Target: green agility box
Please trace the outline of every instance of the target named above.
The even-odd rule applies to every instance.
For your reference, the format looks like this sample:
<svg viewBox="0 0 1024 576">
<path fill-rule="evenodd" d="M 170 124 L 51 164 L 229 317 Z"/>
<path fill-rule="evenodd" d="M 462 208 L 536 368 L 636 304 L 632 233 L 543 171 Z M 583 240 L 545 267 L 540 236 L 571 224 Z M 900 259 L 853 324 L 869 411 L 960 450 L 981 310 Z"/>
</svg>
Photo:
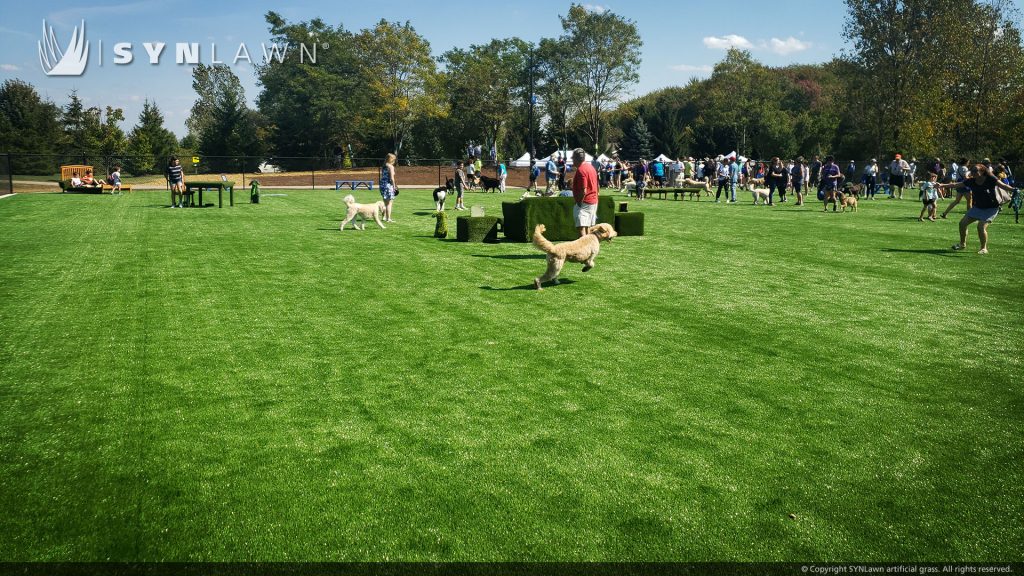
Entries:
<svg viewBox="0 0 1024 576">
<path fill-rule="evenodd" d="M 457 240 L 461 242 L 475 242 L 496 243 L 498 240 L 498 232 L 501 227 L 502 219 L 497 217 L 489 216 L 476 217 L 466 216 L 461 216 L 457 218 L 456 235 Z"/>
<path fill-rule="evenodd" d="M 644 236 L 644 213 L 640 212 L 620 212 L 615 215 L 615 220 L 614 227 L 619 236 Z"/>
<path fill-rule="evenodd" d="M 507 239 L 518 242 L 531 241 L 534 228 L 539 224 L 544 224 L 547 229 L 543 236 L 552 241 L 563 241 L 574 240 L 579 237 L 573 216 L 574 199 L 570 197 L 548 197 L 544 198 L 530 198 L 517 202 L 502 202 L 504 232 Z M 614 225 L 616 202 L 611 196 L 600 196 L 598 204 L 597 221 Z"/>
</svg>

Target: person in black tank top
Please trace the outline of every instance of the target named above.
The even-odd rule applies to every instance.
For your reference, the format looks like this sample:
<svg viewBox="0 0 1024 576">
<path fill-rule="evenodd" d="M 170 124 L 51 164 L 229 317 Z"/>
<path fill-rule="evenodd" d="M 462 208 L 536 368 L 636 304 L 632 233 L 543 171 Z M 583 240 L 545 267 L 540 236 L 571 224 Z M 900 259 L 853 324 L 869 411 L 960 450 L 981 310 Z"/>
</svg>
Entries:
<svg viewBox="0 0 1024 576">
<path fill-rule="evenodd" d="M 959 223 L 960 242 L 952 246 L 953 251 L 966 249 L 968 227 L 974 222 L 978 223 L 978 233 L 980 244 L 979 254 L 987 254 L 988 233 L 987 229 L 989 224 L 994 221 L 1000 210 L 1000 204 L 997 194 L 997 190 L 1004 190 L 1012 193 L 1016 192 L 1014 188 L 998 180 L 992 173 L 991 169 L 983 163 L 979 162 L 974 165 L 972 175 L 962 182 L 937 185 L 939 189 L 952 188 L 964 188 L 971 191 L 973 204 Z"/>
</svg>

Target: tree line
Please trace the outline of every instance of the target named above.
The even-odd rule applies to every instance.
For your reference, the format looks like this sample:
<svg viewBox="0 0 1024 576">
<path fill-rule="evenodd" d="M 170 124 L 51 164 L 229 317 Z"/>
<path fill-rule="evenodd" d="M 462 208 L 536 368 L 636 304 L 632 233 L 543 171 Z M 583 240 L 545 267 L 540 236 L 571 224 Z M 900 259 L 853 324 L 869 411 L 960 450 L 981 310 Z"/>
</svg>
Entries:
<svg viewBox="0 0 1024 576">
<path fill-rule="evenodd" d="M 153 172 L 171 152 L 198 153 L 210 170 L 252 169 L 264 157 L 289 169 L 321 167 L 342 156 L 379 157 L 392 150 L 404 160 L 460 157 L 471 140 L 496 150 L 498 158 L 518 157 L 532 145 L 539 154 L 568 145 L 582 145 L 595 154 L 619 152 L 625 159 L 664 153 L 670 156 L 708 156 L 734 150 L 751 157 L 833 154 L 845 158 L 885 157 L 896 152 L 921 156 L 1024 156 L 1024 57 L 1016 9 L 1009 0 L 847 0 L 843 34 L 849 47 L 828 62 L 816 65 L 764 66 L 743 50 L 730 50 L 707 78 L 622 101 L 637 81 L 642 41 L 636 23 L 609 11 L 599 12 L 574 4 L 561 19 L 562 35 L 532 43 L 514 37 L 433 54 L 429 43 L 408 23 L 384 21 L 356 32 L 318 20 L 291 23 L 273 11 L 265 16 L 273 41 L 290 48 L 283 59 L 256 65 L 261 91 L 250 109 L 239 80 L 228 65 L 197 65 L 192 72 L 196 96 L 182 141 L 166 129 L 157 103 L 147 101 L 136 125 L 127 135 L 119 127 L 124 112 L 116 108 L 85 108 L 74 91 L 63 109 L 42 99 L 30 85 L 13 79 L 0 86 L 0 151 L 52 154 L 86 151 L 108 158 L 122 157 L 129 173 Z M 300 64 L 297 46 L 313 41 L 330 48 L 319 51 L 317 64 Z M 28 161 L 16 171 L 46 170 L 44 160 Z M 241 167 L 233 157 L 247 157 Z"/>
</svg>

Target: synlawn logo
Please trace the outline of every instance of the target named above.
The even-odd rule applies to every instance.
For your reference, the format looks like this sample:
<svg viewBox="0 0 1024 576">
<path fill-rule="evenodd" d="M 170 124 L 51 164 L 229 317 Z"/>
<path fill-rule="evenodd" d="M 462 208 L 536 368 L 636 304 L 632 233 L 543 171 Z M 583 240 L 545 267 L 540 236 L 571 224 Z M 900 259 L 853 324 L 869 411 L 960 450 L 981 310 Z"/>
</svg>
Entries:
<svg viewBox="0 0 1024 576">
<path fill-rule="evenodd" d="M 38 43 L 39 60 L 44 73 L 48 76 L 78 76 L 82 75 L 87 65 L 89 52 L 89 45 L 85 39 L 85 21 L 81 20 L 81 27 L 75 27 L 71 40 L 66 49 L 62 50 L 54 34 L 52 27 L 48 27 L 44 19 L 43 24 L 43 40 Z"/>
<path fill-rule="evenodd" d="M 90 46 L 85 37 L 85 22 L 83 18 L 79 27 L 75 28 L 67 48 L 62 50 L 52 28 L 43 21 L 43 40 L 38 43 L 39 59 L 41 67 L 47 76 L 81 76 L 85 71 L 89 60 Z M 200 63 L 202 54 L 200 42 L 179 42 L 174 44 L 175 63 L 179 65 L 196 65 Z M 263 55 L 262 64 L 269 65 L 273 61 L 284 63 L 291 45 L 260 43 Z M 131 64 L 135 60 L 134 45 L 126 41 L 113 44 L 113 64 L 120 66 Z M 299 64 L 317 64 L 317 48 L 330 49 L 328 44 L 318 44 L 314 42 L 310 47 L 303 43 L 298 44 Z M 150 65 L 159 65 L 167 44 L 163 42 L 146 42 L 142 44 L 147 54 Z M 238 45 L 230 64 L 237 65 L 241 60 L 253 64 L 248 46 L 243 42 Z M 227 63 L 218 59 L 217 43 L 211 43 L 207 63 L 211 65 Z M 103 41 L 99 39 L 96 52 L 96 65 L 103 66 Z"/>
</svg>

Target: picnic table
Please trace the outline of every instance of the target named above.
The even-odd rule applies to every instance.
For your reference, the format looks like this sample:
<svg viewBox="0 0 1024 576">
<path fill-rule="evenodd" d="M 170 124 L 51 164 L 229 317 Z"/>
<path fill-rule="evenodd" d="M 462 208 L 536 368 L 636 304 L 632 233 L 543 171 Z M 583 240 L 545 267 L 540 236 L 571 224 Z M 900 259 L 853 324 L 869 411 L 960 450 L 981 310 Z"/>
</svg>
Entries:
<svg viewBox="0 0 1024 576">
<path fill-rule="evenodd" d="M 356 190 L 358 187 L 363 186 L 368 190 L 372 190 L 374 185 L 374 180 L 335 180 L 335 190 L 339 190 L 344 185 L 349 186 L 350 190 Z"/>
<path fill-rule="evenodd" d="M 199 207 L 203 206 L 203 191 L 216 189 L 218 192 L 218 207 L 222 208 L 222 194 L 225 189 L 229 192 L 229 198 L 230 206 L 233 206 L 233 189 L 235 185 L 235 181 L 197 181 L 194 180 L 185 182 L 185 191 L 187 195 L 191 195 L 194 191 L 198 192 Z M 173 193 L 172 195 L 172 203 L 173 201 Z"/>
</svg>

